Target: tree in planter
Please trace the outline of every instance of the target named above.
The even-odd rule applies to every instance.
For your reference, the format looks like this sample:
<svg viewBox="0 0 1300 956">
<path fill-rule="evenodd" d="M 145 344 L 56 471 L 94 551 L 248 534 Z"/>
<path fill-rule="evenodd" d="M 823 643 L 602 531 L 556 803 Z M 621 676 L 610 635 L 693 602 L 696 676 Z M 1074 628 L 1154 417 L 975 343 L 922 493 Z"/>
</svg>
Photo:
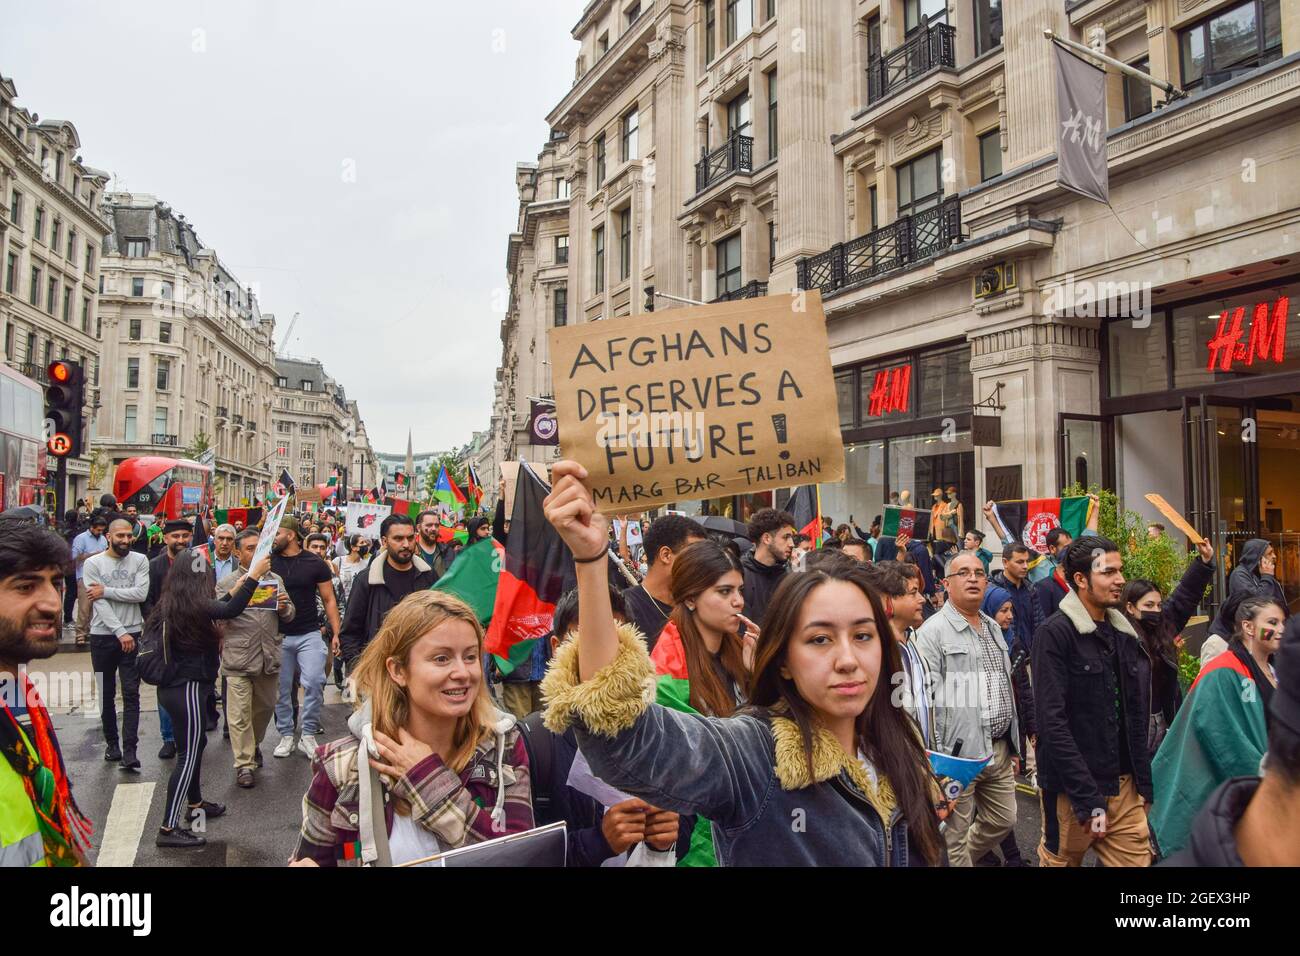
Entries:
<svg viewBox="0 0 1300 956">
<path fill-rule="evenodd" d="M 199 431 L 185 451 L 186 457 L 192 460 L 195 460 L 206 451 L 212 447 L 211 438 L 203 431 Z"/>
<path fill-rule="evenodd" d="M 1165 599 L 1172 593 L 1191 561 L 1197 559 L 1196 552 L 1185 552 L 1166 532 L 1153 539 L 1147 533 L 1148 521 L 1135 511 L 1120 509 L 1117 497 L 1114 492 L 1094 484 L 1085 489 L 1077 482 L 1061 491 L 1063 497 L 1096 493 L 1099 499 L 1098 533 L 1116 543 L 1122 558 L 1122 570 L 1126 580 L 1146 579 L 1156 583 Z M 1180 680 L 1185 691 L 1199 672 L 1199 660 L 1184 649 L 1181 636 L 1178 641 Z"/>
</svg>

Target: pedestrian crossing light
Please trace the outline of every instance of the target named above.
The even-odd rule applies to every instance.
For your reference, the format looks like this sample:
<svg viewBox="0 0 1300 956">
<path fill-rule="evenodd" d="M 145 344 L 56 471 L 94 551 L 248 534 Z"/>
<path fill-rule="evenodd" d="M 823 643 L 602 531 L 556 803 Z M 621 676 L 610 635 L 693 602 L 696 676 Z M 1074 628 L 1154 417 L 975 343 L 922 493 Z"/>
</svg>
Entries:
<svg viewBox="0 0 1300 956">
<path fill-rule="evenodd" d="M 47 426 L 47 445 L 50 452 L 59 458 L 79 457 L 82 453 L 84 390 L 84 377 L 81 365 L 64 360 L 51 362 L 47 370 L 49 384 L 46 388 L 45 415 Z"/>
</svg>

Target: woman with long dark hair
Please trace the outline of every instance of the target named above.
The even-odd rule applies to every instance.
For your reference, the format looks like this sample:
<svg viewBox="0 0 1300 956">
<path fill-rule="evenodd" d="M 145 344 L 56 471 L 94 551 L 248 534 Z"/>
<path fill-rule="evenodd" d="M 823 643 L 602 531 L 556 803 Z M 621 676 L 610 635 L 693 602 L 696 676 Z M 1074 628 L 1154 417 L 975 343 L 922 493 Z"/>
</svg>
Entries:
<svg viewBox="0 0 1300 956">
<path fill-rule="evenodd" d="M 244 611 L 260 579 L 270 570 L 270 557 L 263 558 L 240 579 L 233 590 L 214 601 L 215 581 L 211 564 L 201 552 L 186 549 L 177 554 L 164 581 L 159 600 L 145 622 L 145 632 L 158 635 L 159 646 L 169 662 L 166 675 L 158 687 L 158 700 L 173 722 L 178 758 L 169 779 L 163 819 L 155 844 L 161 847 L 196 847 L 205 845 L 206 839 L 181 825 L 183 804 L 185 821 L 201 812 L 206 820 L 223 815 L 225 806 L 202 799 L 200 786 L 202 755 L 206 743 L 204 701 L 220 669 L 219 633 L 213 621 L 233 619 Z"/>
<path fill-rule="evenodd" d="M 1150 720 L 1148 730 L 1148 748 L 1153 757 L 1184 700 L 1178 673 L 1178 651 L 1176 640 L 1195 611 L 1214 573 L 1214 548 L 1205 540 L 1196 546 L 1200 557 L 1189 564 L 1174 592 L 1165 601 L 1156 583 L 1145 579 L 1137 579 L 1126 582 L 1121 598 L 1121 608 L 1134 627 L 1144 651 L 1149 669 L 1138 677 L 1150 684 Z"/>
<path fill-rule="evenodd" d="M 653 669 L 635 627 L 614 625 L 603 563 L 609 520 L 596 511 L 583 466 L 565 460 L 553 466 L 554 487 L 545 504 L 545 514 L 575 556 L 581 624 L 577 638 L 561 647 L 544 682 L 547 726 L 558 733 L 573 725 L 582 751 L 600 779 L 655 806 L 712 819 L 715 854 L 720 865 L 918 865 L 943 863 L 944 849 L 935 809 L 938 793 L 918 732 L 903 709 L 892 706 L 893 675 L 902 667 L 889 620 L 864 568 L 829 562 L 823 569 L 786 576 L 775 591 L 757 641 L 747 692 L 749 706 L 728 718 L 678 712 L 649 701 L 643 691 Z"/>
</svg>

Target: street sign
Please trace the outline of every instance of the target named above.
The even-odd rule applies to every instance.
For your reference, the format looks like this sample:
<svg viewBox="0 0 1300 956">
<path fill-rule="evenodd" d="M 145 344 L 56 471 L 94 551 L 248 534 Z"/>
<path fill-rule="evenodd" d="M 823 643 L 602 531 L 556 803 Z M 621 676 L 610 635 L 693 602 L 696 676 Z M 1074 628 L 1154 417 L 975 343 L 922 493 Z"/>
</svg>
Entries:
<svg viewBox="0 0 1300 956">
<path fill-rule="evenodd" d="M 57 432 L 50 437 L 47 446 L 50 453 L 58 457 L 64 457 L 68 455 L 72 449 L 72 440 L 70 436 L 61 432 Z"/>
</svg>

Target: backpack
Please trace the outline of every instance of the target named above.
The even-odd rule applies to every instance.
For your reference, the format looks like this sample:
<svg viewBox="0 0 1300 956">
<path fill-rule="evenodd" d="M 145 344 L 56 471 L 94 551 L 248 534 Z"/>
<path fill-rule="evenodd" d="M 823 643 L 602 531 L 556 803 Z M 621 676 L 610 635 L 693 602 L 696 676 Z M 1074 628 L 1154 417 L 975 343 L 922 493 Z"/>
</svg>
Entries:
<svg viewBox="0 0 1300 956">
<path fill-rule="evenodd" d="M 542 724 L 543 712 L 537 711 L 519 721 L 517 726 L 520 731 L 527 755 L 534 815 L 540 827 L 542 821 L 550 822 L 554 820 L 552 807 L 551 778 L 554 761 L 554 735 Z"/>
<path fill-rule="evenodd" d="M 159 686 L 169 685 L 175 679 L 176 663 L 172 658 L 166 634 L 166 622 L 164 621 L 159 629 L 156 623 L 145 627 L 138 642 L 136 658 L 136 668 L 141 680 L 150 685 Z"/>
</svg>

